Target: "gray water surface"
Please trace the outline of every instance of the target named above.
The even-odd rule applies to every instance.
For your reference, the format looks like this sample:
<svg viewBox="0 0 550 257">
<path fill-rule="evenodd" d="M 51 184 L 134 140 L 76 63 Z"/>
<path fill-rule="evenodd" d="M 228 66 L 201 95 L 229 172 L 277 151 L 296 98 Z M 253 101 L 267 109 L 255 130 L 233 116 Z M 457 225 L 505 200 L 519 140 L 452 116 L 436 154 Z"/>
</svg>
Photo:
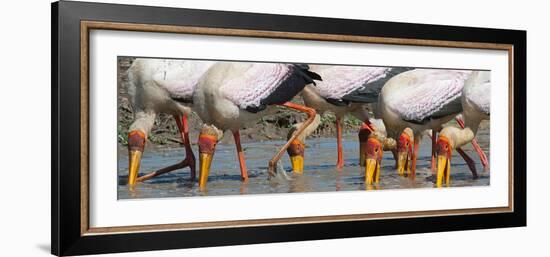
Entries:
<svg viewBox="0 0 550 257">
<path fill-rule="evenodd" d="M 339 171 L 335 168 L 336 158 L 336 138 L 318 138 L 308 139 L 305 157 L 304 174 L 300 175 L 291 172 L 289 157 L 285 154 L 279 163 L 279 171 L 277 176 L 268 180 L 267 165 L 268 161 L 285 142 L 277 141 L 252 142 L 243 144 L 248 169 L 249 181 L 245 183 L 241 181 L 239 166 L 234 144 L 219 144 L 215 153 L 206 190 L 200 190 L 197 181 L 189 181 L 190 172 L 187 168 L 165 174 L 139 184 L 131 192 L 126 184 L 128 171 L 128 157 L 126 149 L 118 149 L 118 199 L 202 196 L 279 193 L 312 192 L 326 192 L 373 189 L 373 187 L 366 188 L 364 182 L 364 168 L 358 165 L 358 157 L 359 148 L 356 134 L 345 134 L 343 143 L 345 167 Z M 384 153 L 381 169 L 380 183 L 374 189 L 397 189 L 434 187 L 435 177 L 430 169 L 431 141 L 429 137 L 424 136 L 420 147 L 415 181 L 399 176 L 394 168 L 395 162 L 390 151 Z M 451 187 L 478 186 L 486 186 L 490 184 L 489 171 L 484 172 L 479 158 L 468 144 L 463 149 L 475 160 L 479 178 L 474 180 L 468 166 L 457 153 L 453 152 L 451 179 Z M 141 164 L 140 175 L 150 172 L 181 161 L 185 156 L 184 148 L 169 148 L 155 151 L 146 149 Z M 485 129 L 478 132 L 477 140 L 489 158 L 489 130 Z M 197 147 L 193 146 L 199 169 Z"/>
</svg>

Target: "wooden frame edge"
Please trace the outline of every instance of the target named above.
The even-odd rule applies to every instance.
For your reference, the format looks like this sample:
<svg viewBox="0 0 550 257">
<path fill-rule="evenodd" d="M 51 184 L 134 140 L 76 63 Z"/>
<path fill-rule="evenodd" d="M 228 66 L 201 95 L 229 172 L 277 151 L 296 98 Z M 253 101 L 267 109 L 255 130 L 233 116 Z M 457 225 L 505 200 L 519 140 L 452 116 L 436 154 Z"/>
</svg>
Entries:
<svg viewBox="0 0 550 257">
<path fill-rule="evenodd" d="M 442 210 L 363 214 L 284 218 L 248 220 L 222 221 L 169 224 L 160 224 L 113 227 L 90 228 L 89 221 L 89 107 L 89 33 L 92 29 L 166 33 L 248 37 L 308 40 L 363 43 L 439 47 L 503 50 L 508 51 L 509 67 L 509 122 L 513 125 L 513 98 L 514 80 L 513 73 L 514 69 L 513 60 L 514 49 L 512 44 L 504 44 L 473 42 L 433 40 L 377 37 L 291 32 L 238 29 L 180 26 L 93 21 L 84 20 L 80 22 L 80 85 L 81 92 L 80 139 L 81 145 L 80 160 L 81 166 L 80 173 L 81 177 L 80 190 L 81 194 L 80 231 L 81 236 L 90 236 L 108 234 L 150 232 L 202 229 L 229 228 L 242 227 L 284 225 L 335 222 L 375 220 L 380 219 L 430 217 L 439 216 L 484 214 L 514 212 L 514 200 L 513 131 L 513 126 L 509 126 L 509 174 L 508 207 L 477 208 Z"/>
</svg>

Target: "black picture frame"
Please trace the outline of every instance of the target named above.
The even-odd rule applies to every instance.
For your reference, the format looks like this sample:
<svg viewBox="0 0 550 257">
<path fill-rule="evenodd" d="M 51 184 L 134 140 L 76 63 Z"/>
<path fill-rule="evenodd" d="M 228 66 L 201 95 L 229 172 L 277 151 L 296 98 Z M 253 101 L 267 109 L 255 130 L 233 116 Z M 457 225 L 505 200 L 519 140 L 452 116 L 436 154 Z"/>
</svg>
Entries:
<svg viewBox="0 0 550 257">
<path fill-rule="evenodd" d="M 52 197 L 51 220 L 51 253 L 57 255 L 74 255 L 216 246 L 371 236 L 526 226 L 526 31 L 371 21 L 279 15 L 125 5 L 60 1 L 52 4 L 52 64 L 52 134 L 51 193 Z M 407 39 L 509 44 L 513 46 L 513 125 L 513 170 L 513 195 L 514 207 L 512 212 L 405 218 L 281 225 L 236 227 L 166 231 L 134 232 L 106 234 L 82 234 L 81 175 L 81 87 L 81 24 L 83 20 L 93 21 L 219 28 L 360 36 Z"/>
</svg>

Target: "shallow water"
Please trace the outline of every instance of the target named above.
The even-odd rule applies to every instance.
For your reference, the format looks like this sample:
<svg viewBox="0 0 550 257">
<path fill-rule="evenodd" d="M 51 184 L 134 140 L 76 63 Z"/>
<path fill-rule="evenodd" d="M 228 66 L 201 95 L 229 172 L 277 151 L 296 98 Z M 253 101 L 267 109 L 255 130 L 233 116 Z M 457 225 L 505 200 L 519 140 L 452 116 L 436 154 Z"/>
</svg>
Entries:
<svg viewBox="0 0 550 257">
<path fill-rule="evenodd" d="M 218 144 L 215 154 L 206 190 L 199 190 L 198 182 L 189 180 L 189 169 L 187 168 L 165 174 L 139 184 L 131 192 L 126 184 L 128 171 L 128 157 L 125 149 L 118 149 L 118 199 L 141 198 L 182 197 L 194 196 L 309 192 L 323 192 L 373 189 L 364 187 L 364 168 L 358 165 L 358 143 L 356 134 L 345 134 L 343 146 L 345 165 L 341 171 L 336 170 L 336 138 L 318 138 L 308 139 L 305 158 L 304 175 L 298 175 L 291 172 L 288 155 L 284 155 L 279 163 L 278 176 L 268 180 L 267 162 L 284 143 L 283 141 L 252 142 L 243 144 L 250 180 L 246 183 L 241 182 L 239 166 L 234 144 Z M 425 135 L 421 143 L 417 165 L 416 179 L 412 181 L 407 178 L 398 176 L 394 166 L 395 162 L 390 151 L 384 153 L 381 169 L 380 182 L 374 189 L 397 189 L 428 187 L 434 187 L 435 177 L 430 170 L 431 140 Z M 490 183 L 489 172 L 484 172 L 479 158 L 469 145 L 462 148 L 475 160 L 479 178 L 474 180 L 468 167 L 459 155 L 453 152 L 451 179 L 451 187 L 476 186 L 486 186 Z M 185 155 L 184 148 L 172 148 L 153 151 L 147 148 L 142 159 L 140 175 L 181 161 Z M 489 158 L 489 129 L 483 129 L 478 132 L 477 138 L 478 142 Z M 194 147 L 198 167 L 198 156 L 196 145 Z"/>
</svg>

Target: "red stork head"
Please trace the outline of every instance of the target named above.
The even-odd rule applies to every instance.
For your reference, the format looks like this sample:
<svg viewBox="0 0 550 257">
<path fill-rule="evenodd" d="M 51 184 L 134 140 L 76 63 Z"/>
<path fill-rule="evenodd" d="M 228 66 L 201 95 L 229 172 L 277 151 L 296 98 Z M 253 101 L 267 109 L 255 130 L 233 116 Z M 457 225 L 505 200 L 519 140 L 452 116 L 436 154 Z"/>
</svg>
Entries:
<svg viewBox="0 0 550 257">
<path fill-rule="evenodd" d="M 443 181 L 444 176 L 445 178 L 446 184 L 449 185 L 450 179 L 450 171 L 451 167 L 450 165 L 453 146 L 449 138 L 443 134 L 440 134 L 438 138 L 436 143 L 437 163 L 437 171 L 436 186 L 441 188 Z"/>
<path fill-rule="evenodd" d="M 199 147 L 199 165 L 200 169 L 199 178 L 199 188 L 205 188 L 206 186 L 213 157 L 217 143 L 222 136 L 223 136 L 223 132 L 218 129 L 214 126 L 204 125 L 199 135 L 198 145 Z"/>
<path fill-rule="evenodd" d="M 140 165 L 141 158 L 144 150 L 146 139 L 146 134 L 140 130 L 134 130 L 129 132 L 128 137 L 129 164 L 129 168 L 128 185 L 133 186 L 136 184 Z"/>
<path fill-rule="evenodd" d="M 374 136 L 372 136 L 367 139 L 365 150 L 365 184 L 368 186 L 379 182 L 380 171 L 380 167 L 383 153 L 383 146 L 380 140 Z"/>
<path fill-rule="evenodd" d="M 367 143 L 368 139 L 375 130 L 374 126 L 371 124 L 363 123 L 363 124 L 360 129 L 358 134 L 360 145 L 359 153 L 360 157 L 360 163 L 361 167 L 366 165 L 366 161 L 365 156 L 366 158 L 366 153 L 365 151 L 367 147 Z"/>
</svg>

